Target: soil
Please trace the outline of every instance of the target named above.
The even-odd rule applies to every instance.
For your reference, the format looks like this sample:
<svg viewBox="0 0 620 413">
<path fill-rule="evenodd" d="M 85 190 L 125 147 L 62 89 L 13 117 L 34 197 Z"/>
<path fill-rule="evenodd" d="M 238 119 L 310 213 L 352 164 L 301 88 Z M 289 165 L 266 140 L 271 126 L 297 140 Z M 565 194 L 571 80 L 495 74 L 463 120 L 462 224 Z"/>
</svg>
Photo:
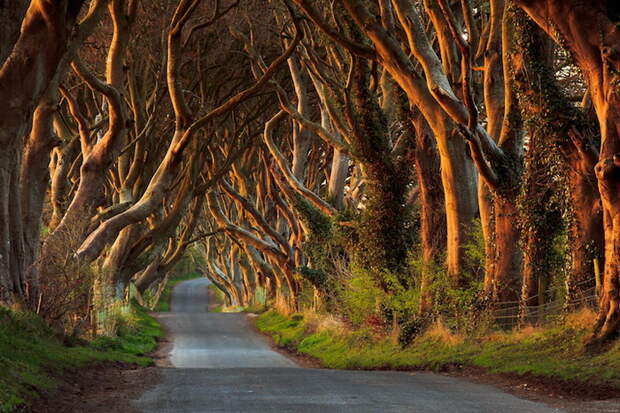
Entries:
<svg viewBox="0 0 620 413">
<path fill-rule="evenodd" d="M 29 413 L 87 413 L 140 413 L 131 407 L 130 402 L 146 390 L 158 383 L 160 374 L 158 367 L 140 367 L 124 363 L 105 363 L 67 372 L 62 378 L 63 383 L 60 388 L 52 393 L 43 395 L 30 406 L 22 411 Z"/>
<path fill-rule="evenodd" d="M 155 366 L 143 367 L 132 364 L 117 362 L 100 363 L 73 370 L 67 371 L 60 378 L 62 384 L 58 389 L 48 394 L 44 394 L 31 405 L 21 411 L 25 413 L 119 413 L 140 413 L 140 411 L 131 407 L 131 401 L 137 398 L 143 393 L 160 382 L 160 368 L 170 366 L 168 355 L 172 345 L 166 338 L 168 335 L 164 328 L 163 335 L 158 342 L 157 348 L 149 356 L 153 358 Z"/>
<path fill-rule="evenodd" d="M 173 343 L 169 339 L 170 335 L 164 323 L 160 321 L 160 327 L 162 330 L 162 336 L 158 338 L 158 343 L 156 349 L 149 355 L 153 360 L 156 367 L 165 368 L 169 368 L 173 366 L 170 360 L 169 355 L 172 349 Z M 155 313 L 150 314 L 156 318 L 157 318 L 159 314 Z"/>
<path fill-rule="evenodd" d="M 609 385 L 588 384 L 581 382 L 571 382 L 528 374 L 521 375 L 517 374 L 495 374 L 486 372 L 483 368 L 455 366 L 441 373 L 456 377 L 460 377 L 473 382 L 490 385 L 501 389 L 520 398 L 544 403 L 551 406 L 563 409 L 571 413 L 620 413 L 620 389 Z"/>
</svg>

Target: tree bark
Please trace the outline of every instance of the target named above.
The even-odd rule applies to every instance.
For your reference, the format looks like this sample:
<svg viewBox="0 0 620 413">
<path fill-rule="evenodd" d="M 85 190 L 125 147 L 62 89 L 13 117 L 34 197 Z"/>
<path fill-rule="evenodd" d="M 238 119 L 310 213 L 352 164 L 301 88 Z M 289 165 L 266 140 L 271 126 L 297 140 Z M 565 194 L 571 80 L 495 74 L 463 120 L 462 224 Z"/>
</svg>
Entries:
<svg viewBox="0 0 620 413">
<path fill-rule="evenodd" d="M 594 342 L 608 339 L 617 335 L 620 325 L 620 74 L 620 33 L 617 18 L 611 7 L 611 2 L 600 0 L 585 2 L 574 0 L 521 0 L 517 3 L 544 30 L 553 38 L 568 48 L 584 74 L 598 119 L 601 132 L 601 149 L 595 170 L 602 202 L 604 234 L 605 240 L 605 264 L 603 286 L 600 299 L 599 314 L 594 330 Z"/>
<path fill-rule="evenodd" d="M 25 271 L 33 264 L 38 257 L 41 229 L 41 219 L 44 202 L 49 182 L 49 173 L 48 166 L 50 158 L 50 152 L 57 143 L 57 139 L 52 130 L 52 119 L 56 110 L 57 100 L 56 82 L 52 82 L 48 91 L 39 103 L 34 113 L 32 129 L 27 139 L 21 167 L 20 184 L 24 241 L 24 259 Z M 36 284 L 36 280 L 28 280 L 32 282 Z"/>
<path fill-rule="evenodd" d="M 442 184 L 444 189 L 447 227 L 447 270 L 458 285 L 463 274 L 465 253 L 464 246 L 470 238 L 471 227 L 478 212 L 476 189 L 477 178 L 475 168 L 467 152 L 467 145 L 458 133 L 453 122 L 432 94 L 423 78 L 419 75 L 402 49 L 381 27 L 361 5 L 355 2 L 345 0 L 345 7 L 374 44 L 377 55 L 381 57 L 381 62 L 407 95 L 411 104 L 416 105 L 427 121 L 437 142 L 437 147 L 440 155 Z"/>
<path fill-rule="evenodd" d="M 19 185 L 23 139 L 27 134 L 34 109 L 56 75 L 61 61 L 67 50 L 68 42 L 83 1 L 58 1 L 32 0 L 21 25 L 21 33 L 10 54 L 0 69 L 0 114 L 0 145 L 3 149 L 3 155 L 0 161 L 0 180 L 6 184 L 0 185 L 0 253 L 0 301 L 7 301 L 13 298 L 22 299 L 25 291 L 25 281 L 23 277 L 25 261 L 21 202 Z M 19 17 L 20 11 L 13 17 Z M 43 43 L 46 47 L 41 49 Z M 5 54 L 6 50 L 0 52 Z"/>
<path fill-rule="evenodd" d="M 444 206 L 444 196 L 440 176 L 440 162 L 434 140 L 426 122 L 422 117 L 418 116 L 413 118 L 416 136 L 415 165 L 417 180 L 420 190 L 420 238 L 422 250 L 422 271 L 420 283 L 421 296 L 419 309 L 421 314 L 429 313 L 433 307 L 431 285 L 434 267 L 441 264 L 439 259 L 445 250 L 446 242 L 446 218 Z"/>
<path fill-rule="evenodd" d="M 21 25 L 24 16 L 30 2 L 29 0 L 12 0 L 8 5 L 4 4 L 0 10 L 0 68 L 2 66 L 12 50 L 19 37 Z"/>
<path fill-rule="evenodd" d="M 490 18 L 488 23 L 488 34 L 484 50 L 484 58 L 483 93 L 487 124 L 486 129 L 491 138 L 498 142 L 500 137 L 505 108 L 504 95 L 504 77 L 502 65 L 503 60 L 502 39 L 502 23 L 504 16 L 504 0 L 490 0 Z M 484 291 L 489 292 L 493 290 L 493 280 L 496 273 L 495 264 L 496 255 L 495 240 L 494 196 L 492 191 L 484 180 L 480 180 L 478 185 L 478 196 L 480 208 L 480 219 L 484 238 L 485 260 Z"/>
</svg>

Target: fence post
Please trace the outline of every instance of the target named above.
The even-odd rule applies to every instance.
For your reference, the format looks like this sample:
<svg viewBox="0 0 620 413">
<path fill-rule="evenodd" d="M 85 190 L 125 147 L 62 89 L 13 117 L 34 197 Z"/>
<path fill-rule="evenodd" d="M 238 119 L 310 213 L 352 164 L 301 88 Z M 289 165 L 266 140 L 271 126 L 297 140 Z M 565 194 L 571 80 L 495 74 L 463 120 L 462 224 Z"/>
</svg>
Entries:
<svg viewBox="0 0 620 413">
<path fill-rule="evenodd" d="M 601 277 L 600 266 L 598 258 L 594 258 L 593 260 L 593 264 L 595 276 L 595 284 L 596 282 L 595 293 L 598 298 L 599 296 L 602 283 Z"/>
</svg>

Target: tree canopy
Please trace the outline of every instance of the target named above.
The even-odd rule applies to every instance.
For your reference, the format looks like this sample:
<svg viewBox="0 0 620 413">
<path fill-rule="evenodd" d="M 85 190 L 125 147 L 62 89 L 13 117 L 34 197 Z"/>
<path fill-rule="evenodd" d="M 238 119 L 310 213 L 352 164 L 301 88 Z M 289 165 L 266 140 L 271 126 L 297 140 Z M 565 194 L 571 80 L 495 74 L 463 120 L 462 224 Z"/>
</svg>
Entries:
<svg viewBox="0 0 620 413">
<path fill-rule="evenodd" d="M 246 306 L 258 303 L 290 312 L 311 306 L 338 314 L 355 324 L 380 324 L 403 335 L 440 317 L 463 329 L 467 320 L 486 320 L 499 327 L 539 322 L 552 312 L 588 305 L 599 311 L 591 340 L 593 344 L 617 337 L 620 326 L 620 38 L 618 5 L 610 0 L 340 0 L 20 0 L 0 7 L 0 303 L 34 310 L 51 323 L 78 334 L 97 324 L 97 311 L 132 296 L 146 303 L 157 297 L 173 268 L 186 256 L 223 292 L 229 305 Z"/>
</svg>

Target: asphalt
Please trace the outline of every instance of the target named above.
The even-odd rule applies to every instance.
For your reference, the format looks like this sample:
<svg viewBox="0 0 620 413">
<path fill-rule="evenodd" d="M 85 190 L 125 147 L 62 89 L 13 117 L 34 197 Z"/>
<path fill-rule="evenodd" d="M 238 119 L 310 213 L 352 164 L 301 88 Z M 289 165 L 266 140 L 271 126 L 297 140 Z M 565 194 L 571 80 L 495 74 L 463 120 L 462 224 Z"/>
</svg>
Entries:
<svg viewBox="0 0 620 413">
<path fill-rule="evenodd" d="M 173 292 L 170 312 L 158 316 L 168 330 L 173 346 L 170 356 L 171 368 L 162 368 L 162 382 L 146 392 L 137 400 L 132 402 L 134 407 L 144 412 L 170 413 L 203 412 L 334 412 L 497 413 L 549 413 L 562 411 L 541 404 L 520 399 L 490 386 L 471 383 L 460 379 L 429 373 L 351 371 L 301 368 L 295 362 L 272 350 L 268 340 L 252 330 L 245 314 L 207 313 L 207 287 L 210 282 L 204 278 L 180 283 Z"/>
</svg>

